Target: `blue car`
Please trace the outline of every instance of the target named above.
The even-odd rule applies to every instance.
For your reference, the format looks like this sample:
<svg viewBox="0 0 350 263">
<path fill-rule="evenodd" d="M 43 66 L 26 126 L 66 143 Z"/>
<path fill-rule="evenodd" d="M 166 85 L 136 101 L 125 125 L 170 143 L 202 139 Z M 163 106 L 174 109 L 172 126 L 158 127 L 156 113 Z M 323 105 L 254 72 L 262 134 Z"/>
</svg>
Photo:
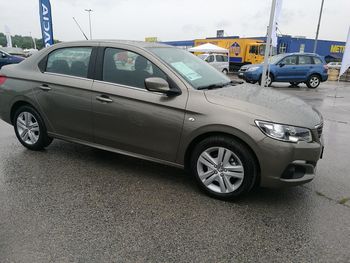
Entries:
<svg viewBox="0 0 350 263">
<path fill-rule="evenodd" d="M 22 57 L 11 55 L 2 50 L 0 50 L 0 70 L 2 66 L 10 64 L 15 64 L 20 62 L 24 60 L 24 58 Z"/>
<path fill-rule="evenodd" d="M 316 54 L 310 53 L 290 53 L 288 54 L 281 54 L 271 57 L 269 61 L 269 75 L 267 78 L 267 85 L 270 86 L 272 82 L 288 82 L 293 85 L 297 85 L 304 82 L 308 87 L 313 89 L 317 88 L 320 84 L 328 79 L 328 69 L 324 59 Z M 257 65 L 243 65 L 239 71 L 239 77 L 251 83 L 261 82 L 261 78 L 263 70 L 263 64 L 259 64 Z"/>
</svg>

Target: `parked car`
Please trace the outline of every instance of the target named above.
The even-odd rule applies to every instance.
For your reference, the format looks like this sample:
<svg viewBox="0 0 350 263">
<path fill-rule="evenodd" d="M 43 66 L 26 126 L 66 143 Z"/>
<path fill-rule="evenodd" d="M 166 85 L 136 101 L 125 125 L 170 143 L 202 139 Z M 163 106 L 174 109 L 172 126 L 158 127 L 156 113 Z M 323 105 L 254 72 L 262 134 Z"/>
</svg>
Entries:
<svg viewBox="0 0 350 263">
<path fill-rule="evenodd" d="M 24 58 L 17 56 L 11 55 L 2 50 L 0 50 L 0 70 L 2 66 L 10 64 L 15 64 L 20 62 L 24 60 Z"/>
<path fill-rule="evenodd" d="M 269 61 L 270 73 L 267 79 L 267 85 L 270 86 L 272 82 L 288 82 L 293 85 L 297 85 L 304 82 L 309 88 L 313 89 L 317 88 L 320 84 L 328 79 L 327 66 L 323 58 L 315 54 L 309 53 L 291 53 L 289 54 L 281 54 L 271 57 Z M 257 65 L 246 65 L 242 66 L 238 73 L 240 78 L 242 78 L 251 83 L 261 83 L 261 78 L 263 70 L 263 66 L 261 63 Z"/>
<path fill-rule="evenodd" d="M 219 71 L 225 73 L 223 74 L 228 74 L 229 70 L 229 64 L 228 57 L 227 55 L 219 54 L 201 54 L 203 55 L 199 55 L 199 57 L 208 63 Z"/>
<path fill-rule="evenodd" d="M 248 192 L 255 186 L 276 187 L 299 185 L 311 181 L 315 175 L 315 167 L 323 152 L 322 132 L 323 122 L 322 115 L 306 103 L 296 97 L 268 89 L 262 89 L 254 85 L 234 82 L 197 57 L 183 50 L 156 43 L 117 41 L 83 41 L 57 44 L 38 52 L 19 64 L 4 66 L 0 72 L 0 117 L 13 126 L 19 142 L 28 149 L 37 151 L 48 147 L 54 138 L 73 142 L 186 169 L 194 176 L 201 189 L 211 196 L 223 199 L 231 199 Z M 135 63 L 132 67 L 122 67 L 119 60 Z"/>
<path fill-rule="evenodd" d="M 342 64 L 341 62 L 331 62 L 327 64 L 328 69 L 340 69 Z"/>
</svg>

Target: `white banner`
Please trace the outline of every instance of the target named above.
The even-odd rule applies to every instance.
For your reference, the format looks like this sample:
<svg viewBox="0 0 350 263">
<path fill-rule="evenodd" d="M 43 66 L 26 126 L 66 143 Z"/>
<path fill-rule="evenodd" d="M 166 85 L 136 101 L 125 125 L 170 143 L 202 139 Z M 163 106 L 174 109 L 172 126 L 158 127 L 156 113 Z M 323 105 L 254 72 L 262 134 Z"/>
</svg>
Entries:
<svg viewBox="0 0 350 263">
<path fill-rule="evenodd" d="M 349 30 L 347 40 L 343 57 L 342 62 L 341 68 L 340 70 L 339 77 L 345 73 L 350 66 L 350 27 Z"/>
<path fill-rule="evenodd" d="M 8 26 L 6 24 L 5 26 L 5 32 L 7 43 L 7 47 L 11 47 L 12 49 L 12 42 L 10 30 Z"/>
<path fill-rule="evenodd" d="M 277 0 L 276 2 L 276 6 L 274 16 L 274 20 L 273 24 L 271 40 L 271 44 L 273 47 L 277 47 L 277 39 L 278 41 L 277 34 L 277 30 L 280 20 L 280 15 L 281 13 L 283 0 Z"/>
</svg>

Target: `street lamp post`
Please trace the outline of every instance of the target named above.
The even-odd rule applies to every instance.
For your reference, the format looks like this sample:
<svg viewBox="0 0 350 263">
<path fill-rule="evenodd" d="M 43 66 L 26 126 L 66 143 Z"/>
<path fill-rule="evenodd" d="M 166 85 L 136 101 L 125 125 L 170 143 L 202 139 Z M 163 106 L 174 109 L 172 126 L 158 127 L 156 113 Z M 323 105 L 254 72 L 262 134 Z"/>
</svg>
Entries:
<svg viewBox="0 0 350 263">
<path fill-rule="evenodd" d="M 90 9 L 85 9 L 85 12 L 86 10 L 89 14 L 89 23 L 90 35 L 90 39 L 92 39 L 92 33 L 91 18 L 91 12 L 94 10 Z"/>
<path fill-rule="evenodd" d="M 314 46 L 313 53 L 316 53 L 317 47 L 317 45 L 319 33 L 321 21 L 323 10 L 324 0 L 322 0 L 320 12 L 319 17 L 317 28 L 315 40 Z"/>
</svg>

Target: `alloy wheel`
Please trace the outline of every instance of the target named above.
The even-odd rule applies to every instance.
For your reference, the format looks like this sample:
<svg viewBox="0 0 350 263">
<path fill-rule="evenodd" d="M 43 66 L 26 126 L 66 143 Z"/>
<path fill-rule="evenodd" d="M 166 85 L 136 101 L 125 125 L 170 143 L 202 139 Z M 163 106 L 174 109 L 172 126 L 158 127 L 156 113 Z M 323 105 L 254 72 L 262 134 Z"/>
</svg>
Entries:
<svg viewBox="0 0 350 263">
<path fill-rule="evenodd" d="M 18 115 L 18 117 L 16 121 L 16 128 L 18 133 L 20 137 L 23 142 L 29 145 L 34 145 L 39 140 L 40 132 L 40 128 L 38 122 L 35 117 L 31 113 L 27 112 L 23 112 Z"/>
<path fill-rule="evenodd" d="M 310 80 L 310 86 L 313 87 L 317 87 L 319 84 L 319 78 L 315 76 L 313 76 Z"/>
<path fill-rule="evenodd" d="M 200 179 L 204 186 L 212 191 L 217 193 L 224 194 L 231 193 L 237 190 L 241 185 L 243 181 L 244 177 L 244 168 L 241 161 L 238 156 L 228 149 L 223 147 L 211 147 L 202 152 L 199 157 L 197 163 L 197 172 Z"/>
</svg>

